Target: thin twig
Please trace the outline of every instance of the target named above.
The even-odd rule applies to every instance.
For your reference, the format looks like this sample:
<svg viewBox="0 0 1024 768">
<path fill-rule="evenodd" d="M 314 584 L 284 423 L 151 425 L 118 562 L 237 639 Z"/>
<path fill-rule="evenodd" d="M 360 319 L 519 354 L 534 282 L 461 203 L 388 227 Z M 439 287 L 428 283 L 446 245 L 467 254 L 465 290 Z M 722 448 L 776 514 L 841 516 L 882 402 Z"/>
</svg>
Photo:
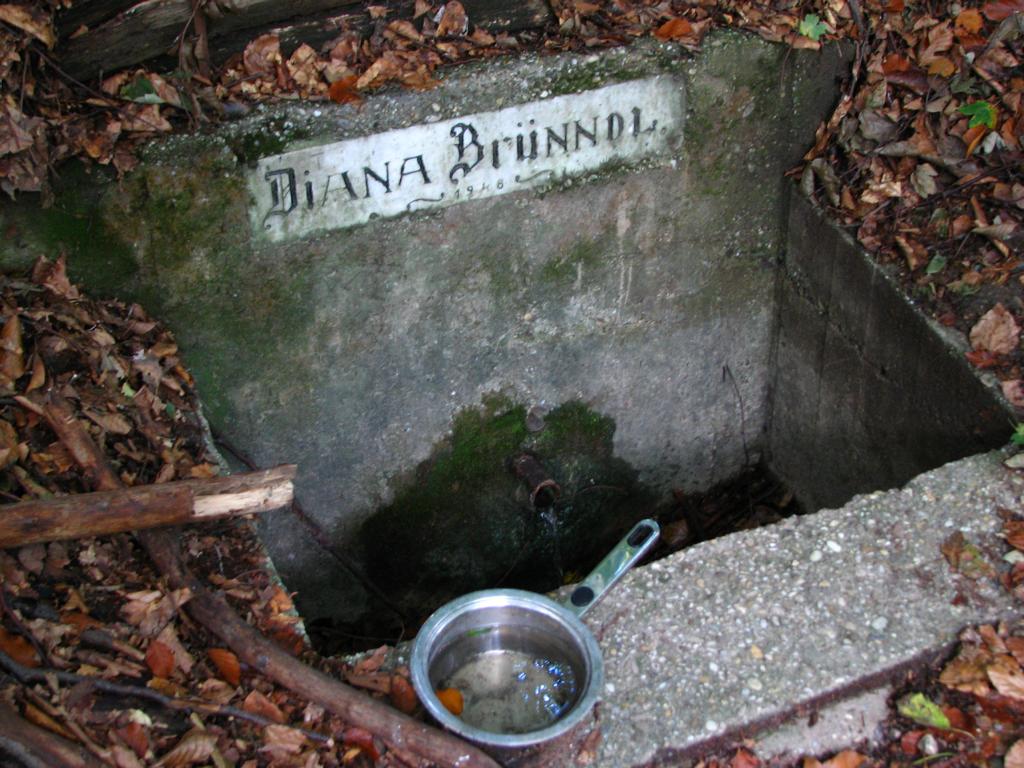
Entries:
<svg viewBox="0 0 1024 768">
<path fill-rule="evenodd" d="M 99 678 L 48 668 L 29 668 L 20 664 L 0 650 L 0 667 L 23 684 L 47 683 L 47 677 L 54 677 L 58 682 L 68 685 L 85 683 L 96 690 L 115 696 L 143 699 L 173 710 L 195 712 L 210 716 L 229 717 L 250 722 L 260 726 L 279 724 L 272 719 L 231 706 L 196 700 L 170 697 L 149 688 L 110 682 Z M 309 740 L 323 744 L 333 743 L 331 737 L 296 726 L 289 726 L 301 731 Z"/>
<path fill-rule="evenodd" d="M 55 61 L 39 51 L 40 56 L 62 77 L 66 78 L 70 82 L 82 88 L 95 97 L 107 101 L 118 101 L 116 97 L 98 91 L 68 74 L 57 65 Z M 160 132 L 161 128 L 140 114 L 136 118 L 140 122 L 148 126 L 155 132 Z"/>
<path fill-rule="evenodd" d="M 112 96 L 98 91 L 64 71 L 56 62 L 41 51 L 37 51 L 41 58 L 59 74 L 63 78 L 94 96 L 106 100 L 110 100 Z"/>
<path fill-rule="evenodd" d="M 194 53 L 199 72 L 203 77 L 209 79 L 212 73 L 210 62 L 207 22 L 204 9 L 207 0 L 193 0 L 192 20 L 195 28 L 196 38 Z"/>
<path fill-rule="evenodd" d="M 745 457 L 745 463 L 747 467 L 751 466 L 750 456 L 746 438 L 746 428 L 745 405 L 736 380 L 732 373 L 728 364 L 723 366 L 722 377 L 723 382 L 727 377 L 731 382 L 738 401 L 740 419 L 741 439 Z"/>
</svg>

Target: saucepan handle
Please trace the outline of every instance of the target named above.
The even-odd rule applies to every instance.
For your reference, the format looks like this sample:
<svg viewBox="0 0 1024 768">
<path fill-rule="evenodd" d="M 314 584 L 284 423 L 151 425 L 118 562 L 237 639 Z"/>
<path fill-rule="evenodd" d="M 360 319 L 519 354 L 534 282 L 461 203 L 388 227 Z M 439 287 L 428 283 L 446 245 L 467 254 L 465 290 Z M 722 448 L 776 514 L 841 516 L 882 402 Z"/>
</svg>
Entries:
<svg viewBox="0 0 1024 768">
<path fill-rule="evenodd" d="M 604 597 L 626 572 L 644 556 L 656 542 L 660 534 L 660 527 L 654 519 L 644 519 L 636 524 L 625 536 L 603 559 L 585 579 L 576 586 L 562 604 L 577 616 L 581 616 Z"/>
</svg>

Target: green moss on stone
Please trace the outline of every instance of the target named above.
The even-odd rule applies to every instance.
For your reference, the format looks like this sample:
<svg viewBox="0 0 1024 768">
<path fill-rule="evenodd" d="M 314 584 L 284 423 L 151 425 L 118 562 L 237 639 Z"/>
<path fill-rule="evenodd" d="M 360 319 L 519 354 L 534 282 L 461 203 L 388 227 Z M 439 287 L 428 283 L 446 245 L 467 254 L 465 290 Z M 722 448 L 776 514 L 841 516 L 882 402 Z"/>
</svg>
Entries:
<svg viewBox="0 0 1024 768">
<path fill-rule="evenodd" d="M 17 202 L 7 201 L 0 202 L 0 221 L 7 236 L 0 241 L 0 266 L 6 269 L 25 269 L 40 255 L 53 259 L 62 254 L 67 255 L 71 279 L 84 283 L 101 295 L 109 295 L 113 286 L 131 277 L 138 270 L 129 247 L 108 227 L 101 214 L 99 190 L 105 187 L 106 181 L 102 173 L 87 174 L 80 167 L 71 165 L 63 171 L 56 203 L 44 209 L 36 196 L 22 196 Z"/>
<path fill-rule="evenodd" d="M 261 158 L 282 153 L 293 148 L 295 143 L 309 138 L 309 132 L 296 121 L 292 121 L 283 115 L 273 115 L 260 125 L 227 137 L 227 144 L 239 162 L 245 164 L 254 163 Z"/>
<path fill-rule="evenodd" d="M 610 458 L 613 453 L 613 439 L 616 427 L 614 420 L 589 408 L 583 402 L 573 401 L 564 404 L 553 410 L 545 417 L 545 428 L 531 439 L 531 448 L 540 456 L 552 456 L 569 452 L 578 454 L 587 453 L 597 457 Z"/>
<path fill-rule="evenodd" d="M 591 60 L 586 60 L 565 68 L 552 77 L 549 86 L 545 89 L 556 95 L 576 93 L 614 83 L 649 77 L 656 70 L 672 71 L 678 69 L 687 57 L 677 49 L 666 46 L 651 46 L 645 51 L 646 55 L 641 59 L 618 56 L 614 53 Z"/>
<path fill-rule="evenodd" d="M 400 488 L 393 501 L 363 524 L 359 537 L 374 579 L 411 612 L 428 612 L 446 600 L 470 590 L 501 585 L 543 590 L 559 587 L 566 570 L 590 568 L 623 530 L 652 508 L 654 498 L 637 483 L 635 470 L 613 455 L 614 420 L 577 401 L 564 404 L 547 414 L 541 431 L 532 434 L 526 427 L 527 408 L 500 396 L 488 399 L 482 408 L 462 411 L 454 418 L 451 435 L 436 446 L 432 457 L 410 475 L 397 481 Z M 562 497 L 548 513 L 533 508 L 527 488 L 511 471 L 511 460 L 525 451 L 534 454 L 563 491 Z"/>
<path fill-rule="evenodd" d="M 586 238 L 582 238 L 574 244 L 568 254 L 561 258 L 556 257 L 545 263 L 540 272 L 541 279 L 546 282 L 556 284 L 563 284 L 575 280 L 579 266 L 590 268 L 595 268 L 603 264 L 602 253 L 602 241 Z"/>
</svg>

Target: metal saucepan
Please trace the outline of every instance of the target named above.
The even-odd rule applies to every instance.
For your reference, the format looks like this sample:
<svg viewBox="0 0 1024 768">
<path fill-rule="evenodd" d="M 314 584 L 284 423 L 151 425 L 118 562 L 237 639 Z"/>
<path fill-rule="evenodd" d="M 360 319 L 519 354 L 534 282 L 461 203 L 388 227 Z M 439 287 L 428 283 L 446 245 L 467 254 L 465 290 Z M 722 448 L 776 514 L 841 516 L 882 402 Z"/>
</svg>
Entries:
<svg viewBox="0 0 1024 768">
<path fill-rule="evenodd" d="M 598 700 L 603 684 L 603 662 L 596 640 L 580 619 L 655 543 L 661 530 L 655 520 L 647 519 L 638 523 L 561 603 L 535 593 L 511 589 L 494 589 L 474 592 L 446 604 L 430 616 L 415 639 L 411 661 L 411 679 L 419 698 L 430 714 L 446 728 L 471 741 L 494 748 L 519 748 L 544 742 L 564 734 L 584 719 Z"/>
</svg>

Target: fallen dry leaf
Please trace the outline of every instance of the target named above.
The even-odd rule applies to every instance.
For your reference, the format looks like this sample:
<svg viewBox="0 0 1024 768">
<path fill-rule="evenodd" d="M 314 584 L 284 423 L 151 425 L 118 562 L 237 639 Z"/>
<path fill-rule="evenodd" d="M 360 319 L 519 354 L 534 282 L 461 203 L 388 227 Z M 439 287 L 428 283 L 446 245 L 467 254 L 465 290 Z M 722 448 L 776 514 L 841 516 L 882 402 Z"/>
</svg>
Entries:
<svg viewBox="0 0 1024 768">
<path fill-rule="evenodd" d="M 406 714 L 412 714 L 416 709 L 418 705 L 418 700 L 412 686 L 406 677 L 399 674 L 392 675 L 389 696 L 391 701 L 395 707 Z"/>
<path fill-rule="evenodd" d="M 12 383 L 23 375 L 25 371 L 22 338 L 21 321 L 16 313 L 6 321 L 0 333 L 0 374 Z"/>
<path fill-rule="evenodd" d="M 223 705 L 229 703 L 235 696 L 237 692 L 236 687 L 229 684 L 223 680 L 216 678 L 208 678 L 200 683 L 199 688 L 200 693 L 203 699 Z"/>
<path fill-rule="evenodd" d="M 983 315 L 970 331 L 970 342 L 973 349 L 987 351 L 997 354 L 1008 354 L 1016 349 L 1019 343 L 1020 328 L 1013 315 L 1001 303 L 999 303 Z"/>
<path fill-rule="evenodd" d="M 269 725 L 264 728 L 264 746 L 260 749 L 285 754 L 299 754 L 306 741 L 306 737 L 300 730 L 284 725 Z"/>
<path fill-rule="evenodd" d="M 333 82 L 328 89 L 328 97 L 333 101 L 340 104 L 359 103 L 362 99 L 356 86 L 359 79 L 357 75 L 349 75 Z"/>
<path fill-rule="evenodd" d="M 0 20 L 29 34 L 52 49 L 57 41 L 49 15 L 40 8 L 30 5 L 17 5 L 5 4 L 0 6 Z"/>
<path fill-rule="evenodd" d="M 191 597 L 191 591 L 186 588 L 165 594 L 157 590 L 143 590 L 125 595 L 128 601 L 121 607 L 121 612 L 128 622 L 137 626 L 142 634 L 147 637 L 153 637 L 159 634 L 177 612 Z"/>
<path fill-rule="evenodd" d="M 1005 523 L 1003 529 L 1003 534 L 1008 544 L 1016 549 L 1024 551 L 1024 521 L 1016 520 L 1010 520 Z"/>
<path fill-rule="evenodd" d="M 464 6 L 457 0 L 450 0 L 444 6 L 444 10 L 436 32 L 439 37 L 454 36 L 465 34 L 468 28 L 468 18 Z"/>
<path fill-rule="evenodd" d="M 9 632 L 0 626 L 0 649 L 18 663 L 28 667 L 38 667 L 40 663 L 35 650 L 30 642 L 23 637 Z"/>
<path fill-rule="evenodd" d="M 110 760 L 114 768 L 144 768 L 144 764 L 135 753 L 129 748 L 118 744 L 111 746 L 110 755 Z"/>
<path fill-rule="evenodd" d="M 1024 768 L 1024 739 L 1019 739 L 1012 745 L 1003 758 L 1003 764 L 1004 768 Z"/>
<path fill-rule="evenodd" d="M 1009 670 L 1005 668 L 989 667 L 987 670 L 987 675 L 990 681 L 997 691 L 1001 694 L 1015 699 L 1024 700 L 1024 673 L 1020 672 L 1019 668 L 1015 670 Z"/>
<path fill-rule="evenodd" d="M 37 128 L 42 125 L 42 121 L 24 115 L 15 105 L 0 102 L 0 156 L 17 153 L 31 148 L 35 142 L 34 134 Z"/>
<path fill-rule="evenodd" d="M 145 660 L 147 665 L 154 676 L 164 678 L 169 678 L 173 673 L 175 666 L 175 657 L 173 651 L 166 645 L 158 640 L 154 640 L 150 644 L 147 650 Z"/>
<path fill-rule="evenodd" d="M 24 708 L 23 715 L 27 721 L 69 740 L 74 741 L 75 737 L 63 725 L 41 709 L 30 703 L 27 703 Z"/>
<path fill-rule="evenodd" d="M 185 734 L 175 747 L 155 764 L 156 768 L 183 768 L 205 762 L 210 758 L 216 747 L 216 736 L 210 732 L 194 729 Z"/>
<path fill-rule="evenodd" d="M 1005 398 L 1016 408 L 1024 408 L 1024 380 L 1020 379 L 1002 380 L 1001 385 L 1002 392 Z"/>
<path fill-rule="evenodd" d="M 281 709 L 263 694 L 256 690 L 252 690 L 243 702 L 242 708 L 247 711 L 254 714 L 260 715 L 279 724 L 285 724 L 286 718 Z"/>
<path fill-rule="evenodd" d="M 46 556 L 46 550 L 45 545 L 39 544 L 35 544 L 22 547 L 18 549 L 17 555 L 19 563 L 29 572 L 35 575 L 42 574 Z"/>
<path fill-rule="evenodd" d="M 1012 16 L 1016 13 L 1024 13 L 1024 0 L 991 0 L 982 6 L 982 14 L 991 21 L 1000 22 Z"/>
<path fill-rule="evenodd" d="M 71 283 L 66 270 L 66 258 L 62 253 L 55 261 L 51 262 L 44 256 L 40 256 L 33 265 L 31 277 L 32 281 L 57 295 L 70 301 L 79 300 L 81 296 L 77 288 Z"/>
<path fill-rule="evenodd" d="M 380 646 L 358 661 L 354 666 L 352 671 L 356 674 L 370 673 L 375 672 L 380 669 L 387 657 L 388 650 L 388 646 Z"/>
<path fill-rule="evenodd" d="M 324 66 L 315 49 L 303 42 L 293 53 L 287 62 L 288 73 L 299 88 L 308 95 L 321 91 L 323 85 L 320 74 Z"/>
<path fill-rule="evenodd" d="M 994 577 L 996 572 L 994 568 L 985 558 L 982 552 L 973 544 L 967 541 L 961 531 L 955 531 L 944 540 L 941 546 L 941 551 L 953 570 L 972 580 L 976 580 L 985 577 Z"/>
<path fill-rule="evenodd" d="M 46 382 L 46 372 L 44 363 L 39 355 L 33 355 L 32 362 L 32 374 L 29 382 L 25 390 L 26 394 L 44 386 Z"/>
<path fill-rule="evenodd" d="M 247 45 L 243 53 L 243 62 L 246 73 L 251 76 L 257 75 L 269 78 L 275 77 L 278 65 L 282 64 L 282 59 L 278 35 L 268 34 L 256 38 Z"/>
<path fill-rule="evenodd" d="M 127 746 L 133 750 L 137 757 L 144 758 L 149 748 L 149 740 L 148 735 L 144 727 L 138 722 L 133 721 L 116 731 L 118 736 Z"/>
<path fill-rule="evenodd" d="M 121 435 L 127 435 L 133 432 L 133 425 L 126 417 L 119 413 L 101 412 L 89 409 L 85 411 L 85 416 L 109 433 Z"/>
<path fill-rule="evenodd" d="M 729 768 L 760 768 L 762 765 L 762 761 L 756 757 L 753 753 L 746 749 L 740 748 L 736 752 L 730 761 Z"/>
<path fill-rule="evenodd" d="M 658 39 L 662 41 L 677 40 L 692 36 L 693 32 L 693 28 L 690 22 L 683 18 L 674 18 L 664 23 L 653 31 L 653 35 Z"/>
<path fill-rule="evenodd" d="M 805 758 L 803 765 L 804 768 L 857 768 L 868 760 L 867 757 L 852 750 L 844 750 L 823 763 L 813 758 Z"/>
<path fill-rule="evenodd" d="M 358 747 L 364 751 L 375 761 L 381 756 L 376 746 L 373 736 L 370 732 L 363 728 L 359 727 L 350 727 L 345 730 L 342 735 L 342 743 L 346 746 L 353 746 Z"/>
<path fill-rule="evenodd" d="M 173 624 L 168 624 L 159 634 L 155 639 L 172 651 L 174 658 L 175 666 L 178 668 L 186 675 L 190 674 L 194 664 L 194 660 L 179 639 Z"/>
<path fill-rule="evenodd" d="M 241 675 L 240 665 L 236 655 L 229 650 L 220 648 L 213 648 L 206 651 L 209 657 L 216 667 L 221 677 L 230 684 L 236 686 L 240 683 Z"/>
</svg>

